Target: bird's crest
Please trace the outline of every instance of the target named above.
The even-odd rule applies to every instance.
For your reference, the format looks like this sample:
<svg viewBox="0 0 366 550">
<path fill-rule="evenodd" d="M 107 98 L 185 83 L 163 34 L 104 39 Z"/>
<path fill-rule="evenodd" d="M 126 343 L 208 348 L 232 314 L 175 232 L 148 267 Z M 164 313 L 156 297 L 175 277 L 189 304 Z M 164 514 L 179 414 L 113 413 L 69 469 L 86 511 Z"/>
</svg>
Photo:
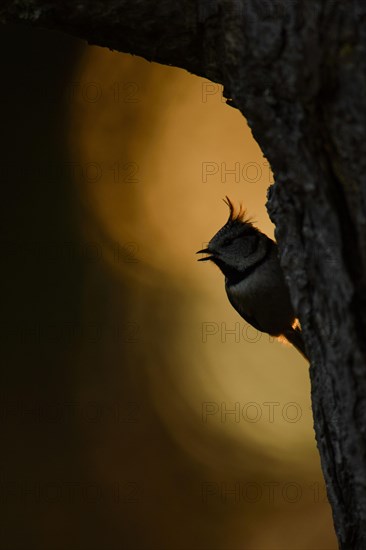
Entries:
<svg viewBox="0 0 366 550">
<path fill-rule="evenodd" d="M 235 213 L 235 209 L 233 204 L 229 198 L 227 195 L 223 200 L 225 204 L 229 207 L 230 211 L 228 222 L 239 221 L 243 223 L 251 223 L 252 219 L 246 218 L 246 211 L 247 210 L 243 209 L 242 204 L 239 205 L 239 211 Z"/>
</svg>

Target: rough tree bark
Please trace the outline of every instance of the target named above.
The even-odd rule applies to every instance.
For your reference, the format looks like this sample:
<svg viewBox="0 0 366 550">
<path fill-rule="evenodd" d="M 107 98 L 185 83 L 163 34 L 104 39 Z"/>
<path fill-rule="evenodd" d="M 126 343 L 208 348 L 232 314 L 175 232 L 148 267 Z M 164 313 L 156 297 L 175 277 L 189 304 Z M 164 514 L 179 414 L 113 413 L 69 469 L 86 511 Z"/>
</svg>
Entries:
<svg viewBox="0 0 366 550">
<path fill-rule="evenodd" d="M 90 43 L 142 56 L 146 59 L 179 67 L 224 85 L 224 94 L 245 116 L 274 173 L 275 182 L 269 192 L 268 211 L 275 224 L 282 265 L 287 278 L 294 306 L 300 319 L 311 364 L 312 399 L 316 436 L 339 543 L 342 549 L 366 549 L 366 153 L 366 3 L 362 0 L 168 0 L 91 0 L 87 1 L 63 0 L 3 0 L 0 9 L 0 22 L 26 23 L 64 31 L 85 39 Z"/>
</svg>

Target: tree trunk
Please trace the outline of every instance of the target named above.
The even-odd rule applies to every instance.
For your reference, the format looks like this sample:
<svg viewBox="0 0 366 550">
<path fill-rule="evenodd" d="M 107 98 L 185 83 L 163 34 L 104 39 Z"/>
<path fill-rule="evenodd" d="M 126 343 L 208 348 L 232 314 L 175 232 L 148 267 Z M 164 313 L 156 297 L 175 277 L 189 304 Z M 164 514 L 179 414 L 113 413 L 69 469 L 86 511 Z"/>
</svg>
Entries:
<svg viewBox="0 0 366 550">
<path fill-rule="evenodd" d="M 149 60 L 176 66 L 224 85 L 224 93 L 231 104 L 243 113 L 273 170 L 275 182 L 269 191 L 268 210 L 275 225 L 282 265 L 288 282 L 294 306 L 301 323 L 307 350 L 311 360 L 310 368 L 315 431 L 339 544 L 342 549 L 365 549 L 366 544 L 366 312 L 366 3 L 362 0 L 269 0 L 159 0 L 103 0 L 76 1 L 37 0 L 3 1 L 0 10 L 0 21 L 31 24 L 64 31 L 85 39 L 90 43 L 142 56 Z"/>
</svg>

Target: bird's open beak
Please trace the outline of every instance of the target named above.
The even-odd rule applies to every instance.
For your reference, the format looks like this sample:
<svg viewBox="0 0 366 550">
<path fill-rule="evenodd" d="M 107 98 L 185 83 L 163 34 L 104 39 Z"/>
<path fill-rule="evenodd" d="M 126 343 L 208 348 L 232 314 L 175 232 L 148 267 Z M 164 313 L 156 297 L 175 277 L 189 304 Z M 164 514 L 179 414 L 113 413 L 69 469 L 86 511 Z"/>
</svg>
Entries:
<svg viewBox="0 0 366 550">
<path fill-rule="evenodd" d="M 195 253 L 198 254 L 202 254 L 202 253 L 206 254 L 210 254 L 211 252 L 208 247 L 204 249 L 200 250 Z M 207 261 L 212 259 L 213 257 L 213 255 L 211 255 L 201 258 L 199 258 L 198 261 Z"/>
</svg>

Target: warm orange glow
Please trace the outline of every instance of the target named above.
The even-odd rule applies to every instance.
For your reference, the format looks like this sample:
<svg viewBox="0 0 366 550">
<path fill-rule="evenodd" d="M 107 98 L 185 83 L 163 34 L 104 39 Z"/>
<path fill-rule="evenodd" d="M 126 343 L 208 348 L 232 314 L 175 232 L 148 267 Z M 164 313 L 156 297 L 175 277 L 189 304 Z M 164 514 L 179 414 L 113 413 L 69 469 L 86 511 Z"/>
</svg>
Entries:
<svg viewBox="0 0 366 550">
<path fill-rule="evenodd" d="M 89 46 L 74 78 L 81 83 L 94 83 L 100 98 L 90 102 L 80 94 L 70 106 L 70 159 L 86 169 L 75 176 L 75 205 L 82 240 L 98 245 L 101 260 L 88 265 L 82 305 L 85 324 L 96 317 L 103 326 L 138 325 L 138 340 L 129 342 L 104 338 L 93 351 L 84 343 L 78 357 L 80 376 L 89 383 L 79 385 L 80 399 L 92 400 L 99 395 L 121 396 L 126 401 L 139 401 L 144 419 L 132 430 L 109 424 L 97 430 L 98 446 L 92 440 L 84 442 L 92 473 L 104 485 L 120 477 L 137 480 L 145 490 L 139 510 L 128 509 L 127 517 L 141 530 L 136 540 L 149 542 L 151 548 L 213 548 L 222 550 L 290 548 L 335 548 L 329 505 L 313 494 L 323 485 L 312 425 L 309 378 L 305 362 L 296 351 L 247 326 L 230 305 L 226 297 L 221 274 L 215 268 L 196 261 L 195 251 L 204 247 L 211 236 L 224 224 L 228 214 L 221 197 L 228 195 L 233 204 L 241 202 L 260 229 L 273 238 L 273 227 L 265 209 L 266 191 L 272 180 L 270 169 L 241 114 L 222 101 L 221 87 L 177 69 L 150 64 L 144 60 Z M 251 498 L 245 493 L 251 488 L 261 492 L 261 498 Z M 269 484 L 274 484 L 276 497 L 268 498 Z M 120 511 L 107 511 L 118 524 Z M 299 499 L 290 490 L 302 490 Z"/>
</svg>

